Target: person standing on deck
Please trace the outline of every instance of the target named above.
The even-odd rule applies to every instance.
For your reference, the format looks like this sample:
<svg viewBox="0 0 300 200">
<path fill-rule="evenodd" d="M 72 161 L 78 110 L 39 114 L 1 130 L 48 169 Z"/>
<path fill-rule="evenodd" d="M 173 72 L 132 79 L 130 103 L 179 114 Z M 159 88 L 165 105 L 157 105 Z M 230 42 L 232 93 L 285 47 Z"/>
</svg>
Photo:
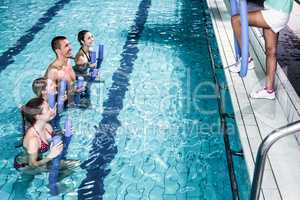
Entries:
<svg viewBox="0 0 300 200">
<path fill-rule="evenodd" d="M 277 63 L 277 48 L 279 31 L 283 29 L 287 25 L 292 10 L 293 4 L 293 0 L 266 0 L 264 3 L 264 8 L 263 10 L 248 12 L 248 18 L 249 26 L 252 26 L 264 29 L 263 30 L 263 36 L 265 41 L 266 61 L 266 83 L 265 87 L 257 91 L 252 92 L 250 95 L 251 98 L 275 99 L 275 88 L 274 90 L 275 75 Z M 231 21 L 234 33 L 241 47 L 241 24 L 239 15 L 234 15 L 236 16 L 232 16 Z M 228 69 L 232 72 L 239 72 L 241 64 L 239 60 L 238 64 Z M 253 59 L 249 58 L 249 63 L 250 65 Z"/>
</svg>

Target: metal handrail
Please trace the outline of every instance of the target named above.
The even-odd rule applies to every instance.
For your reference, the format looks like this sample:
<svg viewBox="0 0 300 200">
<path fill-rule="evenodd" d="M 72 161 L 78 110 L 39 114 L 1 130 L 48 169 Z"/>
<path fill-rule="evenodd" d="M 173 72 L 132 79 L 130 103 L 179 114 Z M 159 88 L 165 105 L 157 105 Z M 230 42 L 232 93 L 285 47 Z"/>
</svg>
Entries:
<svg viewBox="0 0 300 200">
<path fill-rule="evenodd" d="M 252 183 L 250 200 L 258 200 L 260 195 L 260 191 L 263 178 L 263 176 L 265 165 L 267 154 L 272 145 L 280 139 L 286 136 L 294 134 L 299 131 L 300 131 L 300 120 L 295 122 L 294 122 L 282 127 L 275 130 L 270 133 L 262 142 L 259 147 L 256 159 L 254 174 L 253 180 Z"/>
</svg>

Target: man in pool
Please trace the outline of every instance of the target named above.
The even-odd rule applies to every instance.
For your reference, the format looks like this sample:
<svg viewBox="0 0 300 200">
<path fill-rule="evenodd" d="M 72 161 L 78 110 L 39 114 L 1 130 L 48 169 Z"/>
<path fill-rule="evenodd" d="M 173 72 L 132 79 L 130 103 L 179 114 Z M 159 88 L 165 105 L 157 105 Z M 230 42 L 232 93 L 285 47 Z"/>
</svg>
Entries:
<svg viewBox="0 0 300 200">
<path fill-rule="evenodd" d="M 52 39 L 51 44 L 52 49 L 56 55 L 56 59 L 49 65 L 47 70 L 45 74 L 45 78 L 51 80 L 57 86 L 58 86 L 61 80 L 66 80 L 68 84 L 67 96 L 68 96 L 67 100 L 70 102 L 74 101 L 73 100 L 73 96 L 72 94 L 74 90 L 74 82 L 76 78 L 75 72 L 74 72 L 70 62 L 70 58 L 72 54 L 72 49 L 70 43 L 65 36 L 57 36 Z M 58 112 L 57 114 L 51 123 L 56 131 L 60 130 L 61 128 L 59 125 L 60 116 Z"/>
<path fill-rule="evenodd" d="M 56 59 L 50 64 L 46 72 L 45 77 L 51 80 L 55 83 L 60 83 L 58 82 L 65 79 L 68 83 L 68 94 L 72 92 L 73 90 L 73 84 L 76 79 L 76 76 L 74 71 L 70 62 L 70 58 L 72 53 L 72 49 L 70 43 L 65 36 L 57 36 L 55 37 L 54 37 L 51 43 L 52 50 L 54 51 L 56 55 Z"/>
<path fill-rule="evenodd" d="M 248 21 L 250 26 L 258 27 L 263 29 L 263 34 L 265 42 L 266 60 L 266 68 L 267 72 L 266 77 L 266 83 L 265 87 L 257 91 L 252 92 L 250 95 L 251 98 L 275 99 L 275 91 L 274 89 L 275 75 L 277 63 L 277 51 L 278 35 L 279 31 L 285 27 L 288 22 L 292 10 L 293 4 L 293 0 L 266 0 L 264 3 L 264 10 L 254 11 L 248 13 Z M 231 18 L 232 26 L 239 43 L 241 46 L 241 29 L 240 16 L 236 15 Z M 235 72 L 240 72 L 240 64 L 237 65 L 231 68 L 230 71 Z M 252 61 L 249 59 L 249 63 Z"/>
</svg>

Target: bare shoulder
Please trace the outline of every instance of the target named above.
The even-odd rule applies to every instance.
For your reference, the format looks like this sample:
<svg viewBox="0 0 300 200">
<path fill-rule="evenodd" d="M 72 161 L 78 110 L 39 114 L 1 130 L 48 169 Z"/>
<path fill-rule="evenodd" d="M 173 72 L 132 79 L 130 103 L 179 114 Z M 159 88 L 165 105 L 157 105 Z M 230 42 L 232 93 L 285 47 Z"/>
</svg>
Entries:
<svg viewBox="0 0 300 200">
<path fill-rule="evenodd" d="M 85 61 L 84 58 L 85 58 L 83 53 L 81 52 L 83 51 L 80 51 L 76 54 L 75 59 L 76 64 L 83 64 L 81 63 Z"/>
<path fill-rule="evenodd" d="M 75 59 L 80 57 L 83 56 L 83 52 L 80 50 L 76 53 L 75 58 Z"/>
<path fill-rule="evenodd" d="M 23 143 L 24 147 L 28 148 L 26 149 L 32 148 L 36 146 L 38 146 L 38 140 L 34 132 L 34 130 L 32 127 L 28 129 L 24 137 Z"/>
</svg>

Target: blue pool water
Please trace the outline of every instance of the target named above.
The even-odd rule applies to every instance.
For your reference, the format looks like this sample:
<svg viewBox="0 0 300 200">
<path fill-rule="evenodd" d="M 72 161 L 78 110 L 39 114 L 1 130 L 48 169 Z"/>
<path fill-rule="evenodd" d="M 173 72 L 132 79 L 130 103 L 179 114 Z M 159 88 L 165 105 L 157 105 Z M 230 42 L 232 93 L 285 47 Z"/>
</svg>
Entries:
<svg viewBox="0 0 300 200">
<path fill-rule="evenodd" d="M 0 33 L 5 36 L 1 38 L 0 57 L 0 148 L 0 199 L 156 199 L 214 199 L 230 200 L 232 196 L 224 146 L 223 131 L 220 127 L 220 118 L 210 57 L 207 42 L 211 44 L 213 57 L 217 68 L 216 75 L 222 87 L 222 96 L 225 101 L 225 112 L 231 114 L 233 112 L 218 52 L 205 1 L 198 0 L 136 0 L 128 1 L 124 0 L 114 1 L 110 0 L 96 1 L 65 0 L 44 2 L 27 0 L 22 2 L 2 1 L 0 5 Z M 50 47 L 50 41 L 56 35 L 67 35 L 73 46 L 73 54 L 80 48 L 76 40 L 77 32 L 86 28 L 95 34 L 96 42 L 105 44 L 105 55 L 101 75 L 106 83 L 95 83 L 92 87 L 92 107 L 86 110 L 70 109 L 63 114 L 72 117 L 75 133 L 71 143 L 68 158 L 81 159 L 82 165 L 74 173 L 60 182 L 65 188 L 58 197 L 50 197 L 48 193 L 48 174 L 36 175 L 33 180 L 28 180 L 13 168 L 13 159 L 19 150 L 14 147 L 20 139 L 20 115 L 18 107 L 32 97 L 31 86 L 32 80 L 42 75 L 54 57 Z M 243 158 L 234 157 L 234 167 L 238 184 L 240 199 L 247 199 L 249 192 L 249 182 Z M 227 118 L 227 123 L 231 148 L 237 150 L 241 149 L 234 119 Z"/>
</svg>

